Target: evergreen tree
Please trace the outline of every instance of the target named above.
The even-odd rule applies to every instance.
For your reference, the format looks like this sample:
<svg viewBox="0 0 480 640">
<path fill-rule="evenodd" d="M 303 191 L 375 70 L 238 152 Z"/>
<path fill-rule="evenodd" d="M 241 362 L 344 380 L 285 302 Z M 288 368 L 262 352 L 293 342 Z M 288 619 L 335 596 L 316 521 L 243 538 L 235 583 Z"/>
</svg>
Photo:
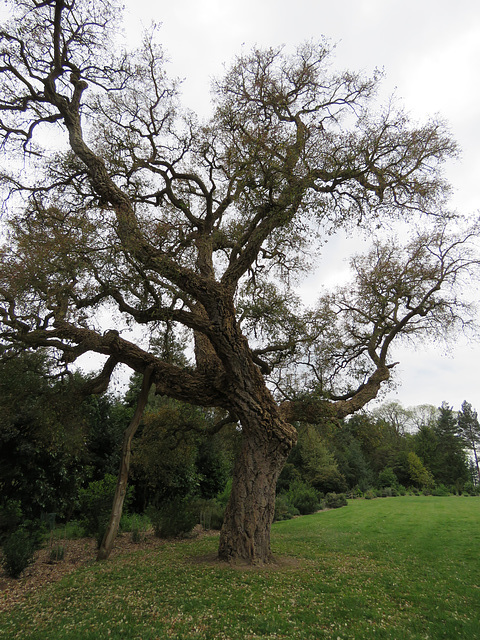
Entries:
<svg viewBox="0 0 480 640">
<path fill-rule="evenodd" d="M 433 426 L 421 425 L 412 440 L 413 450 L 427 468 L 431 471 L 436 470 L 440 465 L 438 461 L 439 449 L 438 437 Z"/>
<path fill-rule="evenodd" d="M 14 358 L 0 359 L 0 505 L 12 500 L 20 503 L 24 515 L 28 517 L 39 517 L 42 512 L 55 512 L 61 515 L 69 515 L 73 509 L 78 490 L 83 480 L 86 459 L 84 442 L 87 427 L 81 399 L 77 394 L 79 381 L 77 376 L 64 381 L 55 378 L 52 363 L 41 350 L 33 353 L 27 351 Z"/>
<path fill-rule="evenodd" d="M 455 486 L 460 489 L 469 478 L 468 465 L 464 449 L 464 443 L 459 434 L 459 428 L 457 420 L 452 409 L 448 404 L 444 402 L 439 409 L 440 413 L 436 424 L 434 428 L 434 432 L 437 438 L 437 450 L 432 470 L 435 480 L 439 484 L 444 484 L 448 486 Z"/>
<path fill-rule="evenodd" d="M 407 456 L 408 464 L 408 470 L 411 482 L 412 485 L 421 488 L 432 489 L 435 483 L 433 476 L 427 468 L 424 465 L 419 457 L 413 452 L 409 452 Z"/>
<path fill-rule="evenodd" d="M 458 427 L 459 433 L 462 438 L 465 445 L 473 454 L 477 483 L 480 482 L 479 454 L 480 444 L 480 424 L 478 420 L 477 413 L 466 400 L 462 404 L 461 410 L 458 414 Z"/>
</svg>

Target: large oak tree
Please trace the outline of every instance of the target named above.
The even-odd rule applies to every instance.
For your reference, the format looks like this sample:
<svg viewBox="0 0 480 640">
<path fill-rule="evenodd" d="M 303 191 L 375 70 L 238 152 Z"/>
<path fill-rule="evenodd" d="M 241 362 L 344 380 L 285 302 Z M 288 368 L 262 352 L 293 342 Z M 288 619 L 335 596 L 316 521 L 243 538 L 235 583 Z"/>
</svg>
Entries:
<svg viewBox="0 0 480 640">
<path fill-rule="evenodd" d="M 154 29 L 136 52 L 114 47 L 119 8 L 111 0 L 17 0 L 11 4 L 15 17 L 2 28 L 0 122 L 3 153 L 11 170 L 2 174 L 9 220 L 9 236 L 2 250 L 0 322 L 4 349 L 49 347 L 68 366 L 89 351 L 105 356 L 105 364 L 89 391 L 105 391 L 113 371 L 120 362 L 142 375 L 147 371 L 158 393 L 198 405 L 221 408 L 228 420 L 240 423 L 243 437 L 219 546 L 220 558 L 264 562 L 270 560 L 270 526 L 273 518 L 276 480 L 297 437 L 292 421 L 326 415 L 342 418 L 364 406 L 390 377 L 392 366 L 389 353 L 393 340 L 449 327 L 463 314 L 451 287 L 472 263 L 465 246 L 470 234 L 448 240 L 443 222 L 428 235 L 420 232 L 406 249 L 377 243 L 368 257 L 353 259 L 355 284 L 323 297 L 316 308 L 304 309 L 294 294 L 295 277 L 307 270 L 323 241 L 338 228 L 379 223 L 389 217 L 441 216 L 446 190 L 440 165 L 457 150 L 443 124 L 434 120 L 417 127 L 393 103 L 377 110 L 374 99 L 379 78 L 331 71 L 328 45 L 307 43 L 289 55 L 282 49 L 256 50 L 238 58 L 214 86 L 212 118 L 203 123 L 179 107 L 176 84 L 168 79 Z M 175 364 L 168 352 L 169 337 L 180 328 L 192 346 L 188 365 Z M 128 333 L 133 324 L 145 328 L 143 334 Z M 155 339 L 156 349 L 149 349 L 146 333 Z M 310 390 L 309 401 L 297 389 Z"/>
</svg>

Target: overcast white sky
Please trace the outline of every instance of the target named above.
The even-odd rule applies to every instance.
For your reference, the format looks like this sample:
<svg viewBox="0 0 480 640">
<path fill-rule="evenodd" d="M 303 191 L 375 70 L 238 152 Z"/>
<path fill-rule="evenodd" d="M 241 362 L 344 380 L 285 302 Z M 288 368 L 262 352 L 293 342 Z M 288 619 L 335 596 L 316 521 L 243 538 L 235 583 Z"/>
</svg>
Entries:
<svg viewBox="0 0 480 640">
<path fill-rule="evenodd" d="M 336 45 L 335 66 L 370 72 L 376 67 L 385 70 L 385 95 L 395 92 L 414 119 L 422 120 L 431 115 L 439 114 L 447 120 L 463 151 L 461 159 L 449 168 L 448 175 L 455 189 L 452 205 L 470 215 L 480 210 L 480 82 L 480 1 L 472 0 L 340 0 L 335 3 L 324 0 L 179 0 L 173 2 L 152 2 L 148 0 L 127 0 L 127 24 L 130 39 L 141 22 L 146 25 L 153 19 L 162 23 L 161 38 L 170 59 L 172 73 L 185 79 L 183 87 L 184 102 L 202 116 L 208 114 L 210 80 L 238 53 L 253 46 L 294 46 L 300 42 L 325 36 Z M 441 347 L 433 348 L 420 345 L 414 350 L 400 352 L 397 376 L 400 386 L 386 398 L 396 400 L 406 406 L 428 403 L 438 406 L 444 399 L 458 410 L 464 398 L 480 411 L 480 390 L 479 383 L 480 345 L 458 337 L 447 355 Z M 355 241 L 336 241 L 328 253 L 328 262 L 318 270 L 318 283 L 325 276 L 332 257 L 337 260 L 336 269 L 342 266 L 342 258 L 355 248 Z"/>
</svg>

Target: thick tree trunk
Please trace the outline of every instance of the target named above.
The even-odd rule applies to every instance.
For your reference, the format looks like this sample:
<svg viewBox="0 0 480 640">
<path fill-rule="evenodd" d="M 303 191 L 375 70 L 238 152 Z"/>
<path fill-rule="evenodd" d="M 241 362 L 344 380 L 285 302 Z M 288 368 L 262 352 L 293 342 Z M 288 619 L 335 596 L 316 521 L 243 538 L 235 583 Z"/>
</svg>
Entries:
<svg viewBox="0 0 480 640">
<path fill-rule="evenodd" d="M 223 526 L 220 534 L 219 559 L 229 562 L 241 561 L 251 564 L 265 564 L 273 561 L 270 543 L 270 531 L 274 516 L 276 482 L 290 451 L 296 440 L 296 432 L 292 426 L 277 419 L 273 430 L 265 424 L 258 424 L 258 428 L 253 432 L 244 430 L 244 437 L 242 447 L 235 464 L 231 496 L 226 509 Z"/>
<path fill-rule="evenodd" d="M 124 436 L 120 466 L 109 522 L 100 546 L 97 553 L 96 561 L 107 560 L 111 552 L 118 530 L 122 514 L 124 501 L 127 489 L 130 465 L 131 449 L 131 444 L 136 431 L 140 423 L 148 398 L 149 391 L 151 384 L 152 368 L 148 367 L 144 375 L 142 385 L 134 415 L 128 427 L 124 432 Z"/>
</svg>

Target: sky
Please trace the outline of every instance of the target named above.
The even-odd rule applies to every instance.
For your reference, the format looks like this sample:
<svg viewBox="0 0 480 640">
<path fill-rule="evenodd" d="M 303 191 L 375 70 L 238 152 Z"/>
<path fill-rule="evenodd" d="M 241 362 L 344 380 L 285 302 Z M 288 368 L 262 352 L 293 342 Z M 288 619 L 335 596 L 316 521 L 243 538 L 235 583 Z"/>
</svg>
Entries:
<svg viewBox="0 0 480 640">
<path fill-rule="evenodd" d="M 211 78 L 220 75 L 234 56 L 255 46 L 265 47 L 283 45 L 290 49 L 307 40 L 317 40 L 324 36 L 335 46 L 334 67 L 370 73 L 376 68 L 384 71 L 383 92 L 385 98 L 394 93 L 414 121 L 424 121 L 429 117 L 438 115 L 446 120 L 462 151 L 461 157 L 447 168 L 447 175 L 453 187 L 452 208 L 471 216 L 480 210 L 480 84 L 478 80 L 480 67 L 480 3 L 476 0 L 343 0 L 334 3 L 324 0 L 241 0 L 178 0 L 172 2 L 141 0 L 127 0 L 126 38 L 132 43 L 137 37 L 141 26 L 148 26 L 151 20 L 161 23 L 160 38 L 170 61 L 170 72 L 183 80 L 182 90 L 184 103 L 202 116 L 208 116 Z M 396 352 L 395 359 L 401 361 L 396 370 L 397 388 L 380 400 L 400 402 L 405 407 L 421 404 L 440 405 L 444 400 L 458 410 L 465 399 L 480 411 L 480 343 L 457 335 L 448 350 L 442 345 L 419 344 Z M 345 257 L 359 248 L 357 239 L 340 237 L 335 239 L 325 251 L 315 275 L 305 283 L 301 293 L 315 298 L 322 282 L 331 283 L 345 266 Z"/>
</svg>

